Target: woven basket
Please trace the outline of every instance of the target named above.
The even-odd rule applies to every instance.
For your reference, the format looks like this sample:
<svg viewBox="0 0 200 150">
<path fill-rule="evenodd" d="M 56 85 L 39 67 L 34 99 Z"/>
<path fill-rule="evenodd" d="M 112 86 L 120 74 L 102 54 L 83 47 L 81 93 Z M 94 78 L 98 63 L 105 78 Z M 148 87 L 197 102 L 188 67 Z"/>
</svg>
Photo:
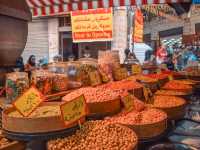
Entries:
<svg viewBox="0 0 200 150">
<path fill-rule="evenodd" d="M 11 107 L 13 108 L 9 108 L 3 111 L 2 116 L 2 125 L 3 129 L 8 131 L 22 133 L 41 133 L 57 131 L 67 129 L 75 126 L 78 125 L 78 121 L 74 123 L 67 126 L 64 123 L 59 115 L 57 116 L 42 117 L 34 118 L 15 117 L 10 117 L 8 114 L 13 111 L 15 111 L 15 108 Z M 85 117 L 84 117 L 80 119 L 81 124 L 82 123 L 85 121 Z M 47 103 L 43 105 L 52 105 L 54 104 Z"/>
<path fill-rule="evenodd" d="M 186 106 L 186 102 L 185 104 L 177 107 L 165 108 L 160 108 L 156 107 L 154 108 L 160 109 L 167 113 L 168 119 L 171 120 L 178 120 L 183 118 L 186 112 L 186 108 L 185 110 Z"/>
<path fill-rule="evenodd" d="M 117 99 L 102 102 L 98 102 L 88 103 L 87 104 L 89 111 L 89 116 L 98 115 L 106 116 L 113 115 L 119 112 L 120 112 L 121 108 L 120 98 L 115 98 Z"/>
<path fill-rule="evenodd" d="M 159 122 L 150 124 L 138 125 L 127 125 L 127 126 L 135 131 L 140 141 L 141 140 L 152 138 L 160 135 L 167 129 L 167 119 L 166 119 L 164 120 L 163 120 Z"/>
</svg>

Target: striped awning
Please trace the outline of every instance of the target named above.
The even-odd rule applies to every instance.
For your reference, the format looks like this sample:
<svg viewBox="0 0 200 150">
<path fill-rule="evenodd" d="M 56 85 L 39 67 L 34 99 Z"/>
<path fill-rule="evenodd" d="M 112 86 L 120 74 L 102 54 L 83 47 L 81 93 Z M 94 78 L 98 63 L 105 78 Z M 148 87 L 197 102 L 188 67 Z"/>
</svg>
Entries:
<svg viewBox="0 0 200 150">
<path fill-rule="evenodd" d="M 153 4 L 172 3 L 189 2 L 189 0 L 26 0 L 28 4 L 31 9 L 32 15 L 36 17 L 39 16 L 44 16 L 59 15 L 64 14 L 71 11 L 76 10 L 84 10 L 88 9 L 105 8 L 112 7 L 129 6 L 138 5 Z"/>
</svg>

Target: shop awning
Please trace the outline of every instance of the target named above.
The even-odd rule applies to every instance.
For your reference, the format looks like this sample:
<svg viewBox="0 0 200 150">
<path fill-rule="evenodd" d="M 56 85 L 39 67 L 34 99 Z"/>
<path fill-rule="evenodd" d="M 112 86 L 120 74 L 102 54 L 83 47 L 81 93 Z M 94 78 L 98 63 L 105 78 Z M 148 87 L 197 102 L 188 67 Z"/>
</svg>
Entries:
<svg viewBox="0 0 200 150">
<path fill-rule="evenodd" d="M 124 6 L 152 4 L 172 3 L 189 2 L 189 0 L 26 0 L 28 4 L 31 9 L 33 17 L 34 16 L 44 16 L 59 15 L 64 14 L 71 11 L 76 10 L 83 10 L 100 8 L 117 7 Z"/>
</svg>

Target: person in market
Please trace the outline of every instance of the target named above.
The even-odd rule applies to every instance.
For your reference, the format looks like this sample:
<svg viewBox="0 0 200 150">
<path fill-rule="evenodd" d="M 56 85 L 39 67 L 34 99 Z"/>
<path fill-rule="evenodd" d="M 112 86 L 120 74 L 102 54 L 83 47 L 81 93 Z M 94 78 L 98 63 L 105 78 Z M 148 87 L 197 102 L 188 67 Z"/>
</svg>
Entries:
<svg viewBox="0 0 200 150">
<path fill-rule="evenodd" d="M 31 55 L 28 60 L 26 65 L 25 66 L 25 72 L 27 72 L 30 78 L 31 75 L 31 72 L 35 70 L 36 68 L 36 59 L 35 55 Z"/>
<path fill-rule="evenodd" d="M 160 64 L 164 62 L 167 57 L 167 52 L 164 46 L 162 46 L 159 48 L 158 49 L 156 53 L 157 63 Z"/>
<path fill-rule="evenodd" d="M 16 66 L 14 66 L 18 69 L 19 69 L 20 72 L 23 72 L 24 70 L 24 65 L 23 58 L 20 56 L 16 61 Z"/>
</svg>

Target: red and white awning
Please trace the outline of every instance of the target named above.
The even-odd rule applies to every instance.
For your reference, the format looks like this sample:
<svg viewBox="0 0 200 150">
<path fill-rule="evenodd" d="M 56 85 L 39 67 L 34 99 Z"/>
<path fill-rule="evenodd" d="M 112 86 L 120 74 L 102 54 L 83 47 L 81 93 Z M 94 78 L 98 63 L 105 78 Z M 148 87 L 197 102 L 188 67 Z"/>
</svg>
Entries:
<svg viewBox="0 0 200 150">
<path fill-rule="evenodd" d="M 116 7 L 125 6 L 138 5 L 153 4 L 172 3 L 189 2 L 189 0 L 26 0 L 28 4 L 31 9 L 33 16 L 47 16 L 63 14 L 74 10 L 81 10 L 92 9 L 101 8 Z"/>
</svg>

